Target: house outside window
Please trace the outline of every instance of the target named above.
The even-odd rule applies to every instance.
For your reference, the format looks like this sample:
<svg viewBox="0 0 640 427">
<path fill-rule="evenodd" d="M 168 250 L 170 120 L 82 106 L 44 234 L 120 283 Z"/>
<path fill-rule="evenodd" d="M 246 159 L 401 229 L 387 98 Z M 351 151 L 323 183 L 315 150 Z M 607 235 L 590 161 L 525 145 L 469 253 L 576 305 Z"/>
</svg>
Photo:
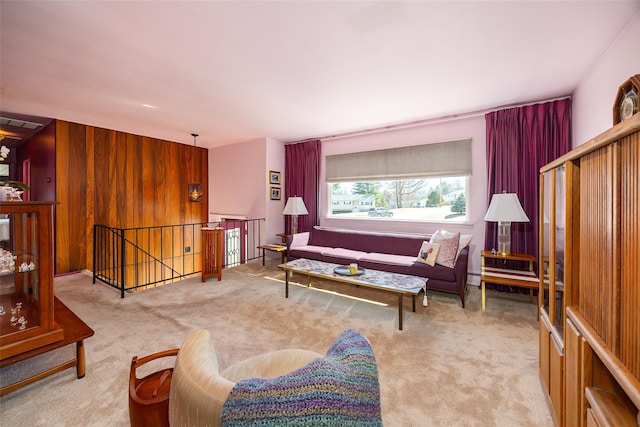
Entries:
<svg viewBox="0 0 640 427">
<path fill-rule="evenodd" d="M 326 157 L 326 179 L 328 187 L 329 203 L 328 215 L 332 218 L 360 218 L 364 220 L 401 220 L 451 222 L 466 222 L 469 180 L 472 175 L 471 148 L 471 139 L 458 140 L 353 153 L 331 155 Z"/>
<path fill-rule="evenodd" d="M 329 184 L 330 211 L 329 216 L 337 219 L 342 218 L 372 220 L 384 219 L 422 221 L 451 222 L 463 222 L 467 220 L 467 185 L 469 177 L 431 177 L 418 179 L 374 181 L 342 182 Z"/>
</svg>

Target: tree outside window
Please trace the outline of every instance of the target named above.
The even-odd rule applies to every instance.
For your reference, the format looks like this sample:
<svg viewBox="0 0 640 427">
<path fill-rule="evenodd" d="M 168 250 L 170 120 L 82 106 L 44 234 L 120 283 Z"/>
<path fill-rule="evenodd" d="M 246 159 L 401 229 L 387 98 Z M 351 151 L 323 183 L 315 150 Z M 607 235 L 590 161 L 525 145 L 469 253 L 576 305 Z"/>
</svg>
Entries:
<svg viewBox="0 0 640 427">
<path fill-rule="evenodd" d="M 331 183 L 329 187 L 330 193 L 330 210 L 329 215 L 334 218 L 360 218 L 364 220 L 379 219 L 430 221 L 451 221 L 460 222 L 466 220 L 467 181 L 469 177 L 427 177 L 414 179 L 348 182 Z M 385 213 L 378 216 L 377 212 Z"/>
</svg>

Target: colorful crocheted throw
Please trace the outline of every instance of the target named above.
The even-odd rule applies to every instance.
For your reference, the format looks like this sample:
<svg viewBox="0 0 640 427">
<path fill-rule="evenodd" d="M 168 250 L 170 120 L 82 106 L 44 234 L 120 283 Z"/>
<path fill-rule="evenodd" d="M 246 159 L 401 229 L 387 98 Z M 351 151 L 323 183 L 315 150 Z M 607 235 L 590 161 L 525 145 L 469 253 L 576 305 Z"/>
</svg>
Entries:
<svg viewBox="0 0 640 427">
<path fill-rule="evenodd" d="M 356 330 L 347 329 L 337 338 L 328 351 L 326 357 L 316 359 L 305 366 L 286 375 L 272 379 L 254 378 L 240 381 L 235 385 L 223 406 L 221 420 L 222 426 L 381 426 L 380 390 L 377 367 L 373 351 L 367 339 Z"/>
</svg>

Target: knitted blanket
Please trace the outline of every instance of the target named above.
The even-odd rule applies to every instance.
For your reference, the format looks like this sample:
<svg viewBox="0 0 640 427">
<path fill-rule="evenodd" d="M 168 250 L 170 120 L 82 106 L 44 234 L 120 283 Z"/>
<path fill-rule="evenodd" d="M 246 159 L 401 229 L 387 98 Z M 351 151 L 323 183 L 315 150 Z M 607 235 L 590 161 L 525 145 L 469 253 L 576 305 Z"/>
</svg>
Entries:
<svg viewBox="0 0 640 427">
<path fill-rule="evenodd" d="M 367 339 L 356 330 L 346 329 L 332 344 L 325 357 L 316 359 L 304 367 L 283 376 L 272 379 L 255 378 L 239 381 L 233 388 L 223 406 L 221 418 L 222 426 L 381 426 L 380 390 L 377 367 L 373 351 Z"/>
</svg>

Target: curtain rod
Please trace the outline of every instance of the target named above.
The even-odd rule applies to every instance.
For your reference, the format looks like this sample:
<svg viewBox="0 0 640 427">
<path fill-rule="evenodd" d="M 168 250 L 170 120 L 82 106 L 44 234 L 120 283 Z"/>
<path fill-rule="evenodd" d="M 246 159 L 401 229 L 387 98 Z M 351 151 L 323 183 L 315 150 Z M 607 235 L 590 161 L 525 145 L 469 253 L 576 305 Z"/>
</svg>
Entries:
<svg viewBox="0 0 640 427">
<path fill-rule="evenodd" d="M 302 140 L 288 142 L 284 144 L 290 144 L 301 143 L 316 140 L 327 141 L 351 137 L 368 135 L 388 131 L 397 130 L 416 127 L 425 125 L 442 123 L 454 120 L 476 117 L 482 115 L 495 111 L 532 105 L 545 102 L 551 102 L 572 97 L 569 95 L 554 98 L 524 103 L 503 105 L 495 107 L 466 113 L 456 114 L 434 118 L 418 120 L 410 122 L 394 124 L 379 127 L 333 134 L 317 137 L 313 137 Z"/>
</svg>

